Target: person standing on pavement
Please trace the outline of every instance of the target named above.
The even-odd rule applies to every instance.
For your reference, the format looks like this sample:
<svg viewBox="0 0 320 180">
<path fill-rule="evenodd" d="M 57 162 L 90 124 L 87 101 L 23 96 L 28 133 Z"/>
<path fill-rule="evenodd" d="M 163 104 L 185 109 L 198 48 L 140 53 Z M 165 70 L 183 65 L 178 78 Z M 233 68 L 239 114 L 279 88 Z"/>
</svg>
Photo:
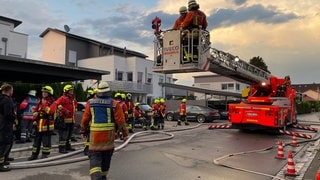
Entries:
<svg viewBox="0 0 320 180">
<path fill-rule="evenodd" d="M 77 109 L 77 101 L 74 95 L 73 88 L 74 90 L 73 86 L 68 84 L 64 86 L 63 91 L 63 95 L 58 98 L 50 107 L 50 114 L 52 115 L 57 112 L 57 117 L 56 119 L 58 127 L 59 143 L 59 153 L 68 153 L 68 151 L 72 151 L 76 150 L 71 147 L 70 141 L 73 131 L 75 121 L 75 117 Z"/>
<path fill-rule="evenodd" d="M 128 110 L 128 115 L 127 126 L 128 130 L 130 133 L 134 133 L 134 128 L 135 124 L 134 119 L 134 104 L 132 100 L 132 95 L 129 93 L 127 93 L 126 98 L 126 103 Z"/>
<path fill-rule="evenodd" d="M 42 90 L 42 97 L 38 102 L 34 110 L 34 121 L 33 123 L 36 127 L 36 135 L 34 139 L 34 145 L 33 143 L 32 153 L 31 157 L 28 158 L 29 161 L 37 159 L 40 152 L 41 143 L 43 144 L 42 151 L 42 157 L 40 158 L 46 158 L 49 156 L 51 148 L 51 136 L 54 129 L 54 120 L 53 115 L 49 114 L 50 109 L 50 105 L 54 102 L 53 95 L 54 92 L 51 86 L 45 85 L 47 86 L 42 87 L 41 92 Z"/>
<path fill-rule="evenodd" d="M 15 116 L 14 105 L 12 99 L 13 89 L 12 85 L 4 83 L 0 88 L 1 92 L 0 97 L 0 172 L 4 172 L 12 170 L 5 164 L 9 164 L 10 163 L 6 162 L 6 157 L 9 157 L 9 155 L 13 142 L 14 137 L 13 132 L 13 124 L 15 120 Z"/>
<path fill-rule="evenodd" d="M 116 133 L 116 126 L 120 132 L 121 131 L 125 141 L 128 135 L 123 111 L 119 101 L 113 100 L 110 90 L 108 82 L 102 82 L 98 85 L 97 98 L 89 100 L 86 105 L 84 113 L 81 122 L 81 133 L 83 138 L 89 126 L 90 129 L 89 155 L 90 163 L 90 168 L 89 173 L 92 180 L 96 180 L 107 179 L 108 172 L 110 167 L 111 161 L 115 146 L 114 144 Z"/>
<path fill-rule="evenodd" d="M 181 122 L 183 122 L 186 124 L 184 125 L 189 125 L 188 121 L 187 123 L 186 114 L 186 103 L 187 101 L 184 97 L 181 102 L 179 108 L 180 119 L 178 121 L 177 125 L 181 125 Z"/>
<path fill-rule="evenodd" d="M 161 129 L 164 129 L 164 121 L 166 113 L 166 107 L 165 100 L 164 98 L 160 98 L 159 113 L 160 113 L 159 122 L 158 128 L 159 130 L 161 125 Z"/>
<path fill-rule="evenodd" d="M 30 90 L 25 98 L 21 103 L 19 107 L 19 111 L 22 112 L 21 123 L 21 136 L 19 141 L 16 141 L 16 143 L 19 143 L 32 142 L 31 140 L 31 136 L 33 128 L 33 124 L 34 117 L 33 115 L 34 109 L 37 103 L 38 99 L 36 96 L 36 90 Z"/>
</svg>

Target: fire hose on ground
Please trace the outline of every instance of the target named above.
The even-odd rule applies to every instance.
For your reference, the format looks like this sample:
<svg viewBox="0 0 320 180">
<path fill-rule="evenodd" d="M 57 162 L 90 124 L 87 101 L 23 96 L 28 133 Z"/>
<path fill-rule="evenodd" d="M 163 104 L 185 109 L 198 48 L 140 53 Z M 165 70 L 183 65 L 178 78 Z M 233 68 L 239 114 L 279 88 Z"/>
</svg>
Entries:
<svg viewBox="0 0 320 180">
<path fill-rule="evenodd" d="M 221 161 L 234 156 L 246 154 L 253 153 L 257 153 L 267 151 L 272 149 L 276 147 L 274 146 L 272 146 L 268 147 L 261 149 L 254 150 L 241 152 L 229 154 L 212 160 L 215 165 L 222 166 L 228 168 L 237 170 L 242 171 L 259 175 L 273 178 L 274 179 L 285 180 L 284 178 L 260 172 L 250 170 L 242 168 L 229 165 L 224 164 L 219 161 Z M 318 132 L 318 137 L 311 139 L 299 141 L 297 141 L 297 144 L 309 142 L 316 141 L 320 139 L 320 135 Z M 285 144 L 285 142 L 283 146 L 287 145 Z"/>
<path fill-rule="evenodd" d="M 88 160 L 88 156 L 83 156 L 74 158 L 62 159 L 64 158 L 73 156 L 83 152 L 83 148 L 69 153 L 41 159 L 30 161 L 25 161 L 21 162 L 13 163 L 10 164 L 10 168 L 15 169 L 20 169 L 33 168 L 47 166 L 53 166 L 57 165 L 73 163 Z M 159 131 L 143 131 L 132 134 L 127 140 L 120 145 L 115 148 L 115 152 L 125 147 L 130 143 L 134 143 L 151 142 L 169 140 L 175 137 L 174 136 L 171 132 L 188 130 L 193 129 L 194 129 L 201 126 L 201 124 L 184 128 L 167 130 Z M 141 140 L 132 140 L 136 137 L 144 135 L 148 135 L 149 134 L 162 134 L 167 136 L 165 137 L 157 138 L 153 138 Z M 32 148 L 30 147 L 26 147 L 22 148 L 12 149 L 12 152 L 24 151 Z M 77 143 L 80 144 L 84 144 L 82 143 Z"/>
</svg>

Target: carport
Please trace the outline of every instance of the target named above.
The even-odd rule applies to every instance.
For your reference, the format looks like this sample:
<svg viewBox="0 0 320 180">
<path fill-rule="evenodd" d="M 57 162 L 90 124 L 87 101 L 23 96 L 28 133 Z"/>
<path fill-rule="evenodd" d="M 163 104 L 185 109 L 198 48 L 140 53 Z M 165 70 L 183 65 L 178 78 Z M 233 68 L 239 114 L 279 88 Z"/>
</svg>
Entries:
<svg viewBox="0 0 320 180">
<path fill-rule="evenodd" d="M 74 67 L 68 66 L 61 64 L 52 63 L 43 61 L 21 58 L 0 55 L 0 81 L 11 82 L 36 83 L 46 83 L 63 82 L 72 81 L 85 80 L 90 79 L 101 80 L 102 75 L 107 75 L 111 73 L 109 71 L 105 71 L 99 70 L 80 67 Z"/>
</svg>

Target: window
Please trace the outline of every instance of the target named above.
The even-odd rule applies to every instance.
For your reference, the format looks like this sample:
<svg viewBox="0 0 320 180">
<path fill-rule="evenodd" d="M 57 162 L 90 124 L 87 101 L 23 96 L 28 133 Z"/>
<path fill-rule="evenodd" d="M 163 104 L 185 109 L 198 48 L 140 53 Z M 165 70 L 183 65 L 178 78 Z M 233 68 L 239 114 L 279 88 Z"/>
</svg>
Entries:
<svg viewBox="0 0 320 180">
<path fill-rule="evenodd" d="M 221 89 L 224 90 L 234 90 L 234 83 L 223 83 L 225 84 L 221 84 Z"/>
<path fill-rule="evenodd" d="M 117 73 L 117 79 L 115 80 L 122 81 L 123 81 L 123 72 L 119 71 Z"/>
<path fill-rule="evenodd" d="M 159 78 L 159 82 L 162 83 L 164 82 L 164 80 L 163 76 L 160 76 Z"/>
<path fill-rule="evenodd" d="M 144 72 L 138 72 L 137 83 L 142 83 L 143 73 Z"/>
<path fill-rule="evenodd" d="M 147 83 L 152 83 L 152 74 L 150 73 L 148 73 L 147 78 Z"/>
<path fill-rule="evenodd" d="M 240 84 L 236 83 L 236 90 L 239 91 L 240 89 Z"/>
<path fill-rule="evenodd" d="M 131 72 L 127 72 L 127 81 L 131 81 L 132 83 L 133 79 L 133 73 Z"/>
</svg>

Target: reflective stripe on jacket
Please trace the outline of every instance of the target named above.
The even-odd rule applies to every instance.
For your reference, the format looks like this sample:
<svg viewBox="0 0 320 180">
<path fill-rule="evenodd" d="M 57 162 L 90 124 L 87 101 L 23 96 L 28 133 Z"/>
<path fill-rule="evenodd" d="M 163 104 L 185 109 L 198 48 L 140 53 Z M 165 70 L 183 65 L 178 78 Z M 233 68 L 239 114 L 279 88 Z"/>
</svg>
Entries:
<svg viewBox="0 0 320 180">
<path fill-rule="evenodd" d="M 119 103 L 116 103 L 116 107 L 114 107 L 114 103 L 112 98 L 106 98 L 108 99 L 100 98 L 90 99 L 86 105 L 84 113 L 81 122 L 81 132 L 85 132 L 89 126 L 90 128 L 89 151 L 105 151 L 109 150 L 114 149 L 115 131 L 116 126 L 121 127 L 125 127 L 124 116 L 121 120 L 116 118 L 115 114 L 121 112 L 123 117 L 123 112 L 121 108 Z M 126 132 L 124 132 L 124 136 L 128 136 Z"/>
</svg>

